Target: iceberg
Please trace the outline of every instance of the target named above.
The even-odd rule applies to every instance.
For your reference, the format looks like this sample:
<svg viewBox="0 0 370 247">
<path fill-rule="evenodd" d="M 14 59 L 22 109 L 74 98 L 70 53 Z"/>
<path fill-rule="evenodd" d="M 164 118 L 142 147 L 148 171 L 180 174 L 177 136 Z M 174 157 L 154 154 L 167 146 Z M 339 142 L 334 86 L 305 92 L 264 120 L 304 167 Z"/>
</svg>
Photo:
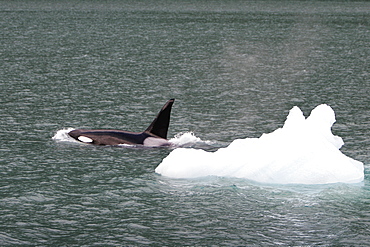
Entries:
<svg viewBox="0 0 370 247">
<path fill-rule="evenodd" d="M 175 178 L 195 178 L 207 176 L 217 176 L 243 178 L 262 183 L 285 184 L 317 184 L 342 183 L 358 183 L 364 180 L 364 167 L 362 162 L 353 159 L 342 153 L 340 149 L 344 143 L 341 137 L 332 134 L 331 128 L 335 121 L 335 114 L 332 108 L 325 103 L 316 107 L 311 113 L 309 117 L 305 118 L 301 110 L 296 106 L 291 109 L 288 115 L 283 127 L 267 134 L 263 134 L 260 138 L 235 139 L 228 147 L 221 148 L 214 152 L 190 148 L 179 148 L 172 151 L 156 168 L 155 172 L 164 176 Z"/>
</svg>

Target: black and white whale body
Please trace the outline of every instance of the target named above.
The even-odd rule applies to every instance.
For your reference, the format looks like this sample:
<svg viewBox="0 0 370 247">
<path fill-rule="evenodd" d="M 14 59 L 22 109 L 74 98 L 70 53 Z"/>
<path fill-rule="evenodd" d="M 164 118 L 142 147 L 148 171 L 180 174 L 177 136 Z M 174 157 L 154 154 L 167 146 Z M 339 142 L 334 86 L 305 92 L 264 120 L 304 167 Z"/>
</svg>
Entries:
<svg viewBox="0 0 370 247">
<path fill-rule="evenodd" d="M 170 99 L 162 108 L 154 120 L 146 130 L 142 132 L 133 132 L 118 130 L 113 130 L 103 129 L 99 130 L 77 129 L 70 132 L 67 134 L 78 141 L 89 144 L 102 145 L 117 145 L 122 144 L 137 145 L 141 145 L 153 147 L 165 146 L 169 146 L 170 144 L 167 139 L 167 134 L 170 120 L 171 109 L 175 99 Z"/>
</svg>

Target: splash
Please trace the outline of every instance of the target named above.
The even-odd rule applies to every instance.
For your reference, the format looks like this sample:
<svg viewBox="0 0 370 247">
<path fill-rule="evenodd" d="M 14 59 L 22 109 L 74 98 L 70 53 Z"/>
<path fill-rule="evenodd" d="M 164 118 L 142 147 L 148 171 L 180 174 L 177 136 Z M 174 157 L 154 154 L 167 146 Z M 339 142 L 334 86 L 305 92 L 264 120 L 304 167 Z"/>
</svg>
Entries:
<svg viewBox="0 0 370 247">
<path fill-rule="evenodd" d="M 191 178 L 209 176 L 218 176 L 244 178 L 263 183 L 290 184 L 323 184 L 343 182 L 348 183 L 358 183 L 364 179 L 364 168 L 362 163 L 346 156 L 339 150 L 343 144 L 342 138 L 335 136 L 331 133 L 331 128 L 335 120 L 335 114 L 330 106 L 324 104 L 318 106 L 312 111 L 310 116 L 306 119 L 298 106 L 291 109 L 283 127 L 268 134 L 264 134 L 259 138 L 250 138 L 234 140 L 227 148 L 221 148 L 215 152 L 209 152 L 198 149 L 186 149 L 182 148 L 176 149 L 169 154 L 155 170 L 159 174 L 175 178 Z"/>
<path fill-rule="evenodd" d="M 201 144 L 207 144 L 211 145 L 211 143 L 210 141 L 206 141 L 200 140 L 202 139 L 198 137 L 192 132 L 186 132 L 182 133 L 179 133 L 174 136 L 174 138 L 172 138 L 168 141 L 175 146 L 179 147 L 183 147 L 188 145 Z"/>
<path fill-rule="evenodd" d="M 71 128 L 68 128 L 66 129 L 62 129 L 57 131 L 56 133 L 52 138 L 53 140 L 61 142 L 78 142 L 75 140 L 67 134 L 71 131 L 75 129 Z"/>
</svg>

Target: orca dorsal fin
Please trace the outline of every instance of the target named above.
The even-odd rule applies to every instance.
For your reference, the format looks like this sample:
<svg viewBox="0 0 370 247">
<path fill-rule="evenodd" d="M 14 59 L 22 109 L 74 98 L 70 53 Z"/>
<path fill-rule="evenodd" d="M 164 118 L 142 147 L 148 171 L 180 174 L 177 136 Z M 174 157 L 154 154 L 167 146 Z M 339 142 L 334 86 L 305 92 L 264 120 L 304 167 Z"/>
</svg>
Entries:
<svg viewBox="0 0 370 247">
<path fill-rule="evenodd" d="M 164 139 L 167 139 L 167 134 L 170 121 L 170 119 L 171 109 L 175 99 L 171 99 L 166 102 L 166 103 L 162 108 L 154 120 L 150 125 L 145 131 Z"/>
</svg>

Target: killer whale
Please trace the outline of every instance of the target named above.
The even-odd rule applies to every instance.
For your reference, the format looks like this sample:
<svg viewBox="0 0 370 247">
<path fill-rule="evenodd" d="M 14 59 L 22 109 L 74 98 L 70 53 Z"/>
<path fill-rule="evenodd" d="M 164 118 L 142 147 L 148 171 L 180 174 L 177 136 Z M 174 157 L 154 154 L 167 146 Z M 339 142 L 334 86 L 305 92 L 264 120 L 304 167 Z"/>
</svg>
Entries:
<svg viewBox="0 0 370 247">
<path fill-rule="evenodd" d="M 80 142 L 89 144 L 100 145 L 117 145 L 121 144 L 138 145 L 149 146 L 153 147 L 164 146 L 169 146 L 170 144 L 167 139 L 167 134 L 170 121 L 170 116 L 173 103 L 175 99 L 169 99 L 165 104 L 157 115 L 156 117 L 146 130 L 142 132 L 133 132 L 120 130 L 98 129 L 94 130 L 84 129 L 78 129 L 70 131 L 68 135 Z"/>
</svg>

